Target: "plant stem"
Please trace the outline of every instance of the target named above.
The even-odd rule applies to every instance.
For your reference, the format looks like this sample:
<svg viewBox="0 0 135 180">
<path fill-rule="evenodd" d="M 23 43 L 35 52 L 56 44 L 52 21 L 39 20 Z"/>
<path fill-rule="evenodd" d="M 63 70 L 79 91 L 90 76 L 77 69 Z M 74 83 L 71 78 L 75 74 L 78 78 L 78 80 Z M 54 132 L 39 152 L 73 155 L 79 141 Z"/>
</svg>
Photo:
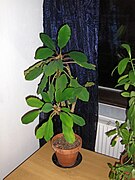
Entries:
<svg viewBox="0 0 135 180">
<path fill-rule="evenodd" d="M 75 108 L 76 103 L 75 101 L 72 105 L 71 110 L 72 114 L 73 113 Z"/>
</svg>

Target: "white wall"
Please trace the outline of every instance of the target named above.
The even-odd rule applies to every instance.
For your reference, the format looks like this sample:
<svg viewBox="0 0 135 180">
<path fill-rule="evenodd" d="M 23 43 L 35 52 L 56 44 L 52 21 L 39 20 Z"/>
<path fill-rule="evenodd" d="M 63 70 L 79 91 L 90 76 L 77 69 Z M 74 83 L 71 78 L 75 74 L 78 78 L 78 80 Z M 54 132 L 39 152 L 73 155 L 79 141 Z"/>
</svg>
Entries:
<svg viewBox="0 0 135 180">
<path fill-rule="evenodd" d="M 0 3 L 0 180 L 10 172 L 30 155 L 38 148 L 38 142 L 34 135 L 34 128 L 38 121 L 37 119 L 33 124 L 27 125 L 23 125 L 20 120 L 21 116 L 29 109 L 25 102 L 25 98 L 27 95 L 35 93 L 37 83 L 36 82 L 37 80 L 33 82 L 28 82 L 24 80 L 23 72 L 28 66 L 34 62 L 34 52 L 39 45 L 41 44 L 39 40 L 38 35 L 42 30 L 42 0 L 1 0 Z"/>
</svg>

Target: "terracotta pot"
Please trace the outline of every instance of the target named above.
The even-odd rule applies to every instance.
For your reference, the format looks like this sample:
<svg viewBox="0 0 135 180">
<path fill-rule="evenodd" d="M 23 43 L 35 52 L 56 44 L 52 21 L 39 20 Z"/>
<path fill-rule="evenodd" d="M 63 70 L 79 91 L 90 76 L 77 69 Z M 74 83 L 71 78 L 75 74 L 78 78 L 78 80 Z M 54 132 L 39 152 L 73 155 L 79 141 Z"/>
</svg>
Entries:
<svg viewBox="0 0 135 180">
<path fill-rule="evenodd" d="M 62 167 L 70 167 L 74 165 L 77 159 L 78 153 L 82 146 L 82 141 L 81 137 L 75 134 L 76 138 L 79 139 L 80 143 L 81 144 L 77 147 L 73 149 L 68 150 L 64 150 L 56 147 L 53 145 L 53 142 L 58 138 L 62 137 L 64 135 L 61 133 L 59 134 L 58 134 L 52 138 L 52 147 L 54 150 L 59 163 Z"/>
</svg>

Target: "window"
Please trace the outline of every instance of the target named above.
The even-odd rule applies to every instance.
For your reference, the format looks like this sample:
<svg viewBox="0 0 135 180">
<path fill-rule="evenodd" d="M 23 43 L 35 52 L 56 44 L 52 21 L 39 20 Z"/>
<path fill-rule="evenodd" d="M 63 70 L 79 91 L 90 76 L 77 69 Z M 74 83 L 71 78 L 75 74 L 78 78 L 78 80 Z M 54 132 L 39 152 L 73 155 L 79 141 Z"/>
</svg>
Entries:
<svg viewBox="0 0 135 180">
<path fill-rule="evenodd" d="M 99 70 L 99 101 L 102 102 L 108 103 L 124 107 L 127 105 L 125 100 L 120 95 L 121 89 L 115 90 L 114 88 L 117 83 L 118 75 L 116 72 L 112 78 L 111 73 L 115 66 L 118 64 L 119 60 L 119 53 L 121 52 L 120 45 L 123 43 L 128 43 L 132 46 L 133 52 L 135 52 L 135 32 L 134 34 L 135 28 L 135 1 L 133 0 L 101 0 L 100 3 L 100 11 L 99 32 L 99 56 L 98 60 L 99 64 L 98 68 Z"/>
</svg>

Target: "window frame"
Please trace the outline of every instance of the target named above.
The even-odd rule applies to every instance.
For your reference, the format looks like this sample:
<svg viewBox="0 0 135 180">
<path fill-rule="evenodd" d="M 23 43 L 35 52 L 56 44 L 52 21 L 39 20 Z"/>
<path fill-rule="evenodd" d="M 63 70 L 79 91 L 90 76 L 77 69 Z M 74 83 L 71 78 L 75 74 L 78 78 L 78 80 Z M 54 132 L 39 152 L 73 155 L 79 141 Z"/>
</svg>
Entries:
<svg viewBox="0 0 135 180">
<path fill-rule="evenodd" d="M 127 98 L 123 98 L 121 95 L 122 90 L 119 90 L 111 88 L 100 86 L 98 88 L 98 98 L 100 103 L 102 103 L 116 106 L 124 108 L 127 108 L 128 103 Z"/>
</svg>

